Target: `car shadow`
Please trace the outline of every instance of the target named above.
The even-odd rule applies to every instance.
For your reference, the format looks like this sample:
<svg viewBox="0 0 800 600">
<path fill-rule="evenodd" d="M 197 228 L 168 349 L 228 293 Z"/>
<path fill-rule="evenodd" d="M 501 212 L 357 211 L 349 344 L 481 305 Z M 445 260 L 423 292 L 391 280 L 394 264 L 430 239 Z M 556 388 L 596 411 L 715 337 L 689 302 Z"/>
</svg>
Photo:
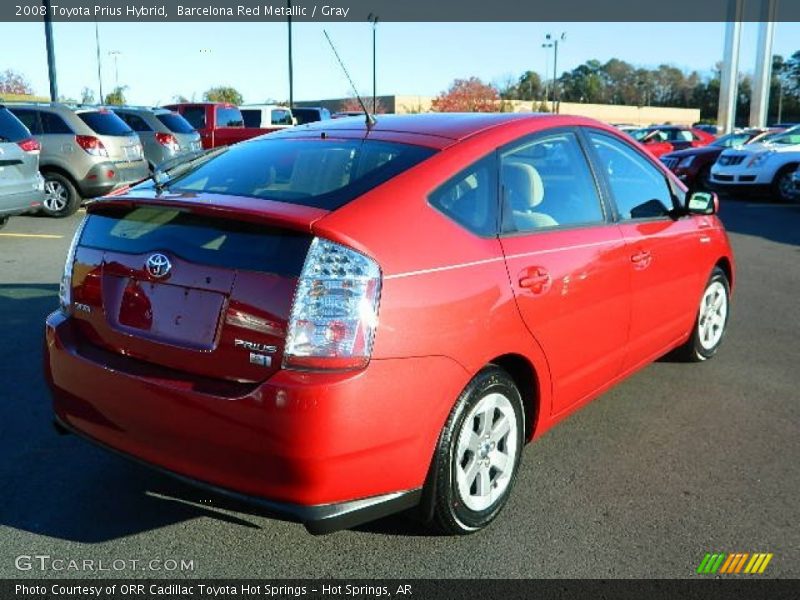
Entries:
<svg viewBox="0 0 800 600">
<path fill-rule="evenodd" d="M 42 337 L 44 319 L 58 304 L 58 285 L 40 284 L 0 284 L 0 313 L 4 318 L 6 344 L 0 345 L 0 376 L 4 382 L 0 414 L 0 480 L 3 484 L 0 505 L 0 525 L 49 537 L 84 543 L 99 543 L 203 517 L 210 518 L 251 529 L 259 529 L 269 524 L 263 519 L 282 520 L 266 509 L 218 494 L 210 493 L 96 447 L 74 435 L 60 435 L 53 426 L 50 398 L 42 373 Z M 388 518 L 358 529 L 367 533 L 420 534 L 402 516 Z"/>
<path fill-rule="evenodd" d="M 800 203 L 790 204 L 776 204 L 774 200 L 768 197 L 735 198 L 724 195 L 721 199 L 720 217 L 728 232 L 760 237 L 774 242 L 800 246 Z"/>
</svg>

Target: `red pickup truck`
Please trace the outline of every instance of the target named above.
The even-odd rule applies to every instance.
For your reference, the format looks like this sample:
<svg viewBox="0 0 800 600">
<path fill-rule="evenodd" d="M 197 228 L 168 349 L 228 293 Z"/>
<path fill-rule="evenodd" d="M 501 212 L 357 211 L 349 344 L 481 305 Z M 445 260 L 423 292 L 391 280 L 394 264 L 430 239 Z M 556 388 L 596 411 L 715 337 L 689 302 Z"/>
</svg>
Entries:
<svg viewBox="0 0 800 600">
<path fill-rule="evenodd" d="M 245 127 L 242 114 L 237 106 L 228 103 L 212 102 L 191 102 L 167 105 L 165 108 L 178 112 L 200 133 L 203 147 L 207 149 L 222 146 L 229 145 L 267 133 L 275 131 L 279 128 L 257 128 Z"/>
</svg>

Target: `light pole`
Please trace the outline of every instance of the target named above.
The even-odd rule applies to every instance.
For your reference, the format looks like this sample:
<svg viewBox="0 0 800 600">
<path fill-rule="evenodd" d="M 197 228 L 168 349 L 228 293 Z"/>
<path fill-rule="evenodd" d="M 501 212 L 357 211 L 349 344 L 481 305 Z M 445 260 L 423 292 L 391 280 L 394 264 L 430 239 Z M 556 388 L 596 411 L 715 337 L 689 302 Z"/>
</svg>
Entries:
<svg viewBox="0 0 800 600">
<path fill-rule="evenodd" d="M 548 49 L 554 46 L 551 42 L 546 41 L 545 43 L 542 43 L 542 48 L 545 49 L 545 66 L 544 89 L 544 103 L 546 108 L 548 98 L 548 88 L 547 81 L 549 69 L 549 56 Z M 550 39 L 550 34 L 546 34 L 546 40 Z"/>
<path fill-rule="evenodd" d="M 53 41 L 51 4 L 49 0 L 42 0 L 42 4 L 44 12 L 45 38 L 47 58 L 50 95 L 52 102 L 58 102 L 57 74 L 55 60 L 55 53 Z"/>
<path fill-rule="evenodd" d="M 372 111 L 375 115 L 377 108 L 376 81 L 376 31 L 379 18 L 377 14 L 370 13 L 368 16 L 368 21 L 372 23 L 373 58 L 373 94 Z"/>
<path fill-rule="evenodd" d="M 550 34 L 546 34 L 546 41 L 543 45 L 544 48 L 553 47 L 554 51 L 553 82 L 553 113 L 558 112 L 559 108 L 558 104 L 559 100 L 559 90 L 557 78 L 557 71 L 558 49 L 559 41 L 564 42 L 566 39 L 566 32 L 562 32 L 560 36 L 555 38 Z"/>
<path fill-rule="evenodd" d="M 99 90 L 99 98 L 98 103 L 103 103 L 104 101 L 103 89 L 102 80 L 102 74 L 101 53 L 99 33 L 99 26 L 97 21 L 95 21 L 96 47 L 97 66 L 97 70 Z"/>
<path fill-rule="evenodd" d="M 293 65 L 292 42 L 292 35 L 291 0 L 287 0 L 288 16 L 287 15 L 288 37 L 288 65 L 289 87 L 289 109 L 293 108 Z"/>
<path fill-rule="evenodd" d="M 118 58 L 122 53 L 117 50 L 113 50 L 108 52 L 109 56 L 112 56 L 114 60 L 115 74 L 115 88 L 119 88 L 118 64 Z"/>
</svg>

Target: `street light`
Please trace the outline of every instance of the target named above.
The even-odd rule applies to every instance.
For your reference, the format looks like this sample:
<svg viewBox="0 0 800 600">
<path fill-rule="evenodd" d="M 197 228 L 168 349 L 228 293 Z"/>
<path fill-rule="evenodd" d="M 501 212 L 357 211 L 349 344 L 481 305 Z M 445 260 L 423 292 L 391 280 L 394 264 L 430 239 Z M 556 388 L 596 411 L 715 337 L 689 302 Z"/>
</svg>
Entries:
<svg viewBox="0 0 800 600">
<path fill-rule="evenodd" d="M 115 84 L 116 88 L 119 88 L 118 64 L 118 58 L 122 53 L 117 50 L 108 51 L 108 55 L 113 57 L 114 61 L 115 73 Z"/>
<path fill-rule="evenodd" d="M 557 112 L 558 108 L 559 95 L 559 91 L 557 79 L 557 69 L 558 49 L 559 41 L 564 42 L 566 39 L 566 33 L 562 32 L 560 36 L 555 38 L 550 34 L 545 35 L 546 42 L 542 44 L 543 49 L 552 47 L 554 49 L 553 82 L 553 113 Z"/>
<path fill-rule="evenodd" d="M 95 21 L 96 47 L 97 66 L 97 70 L 99 90 L 99 98 L 98 102 L 103 104 L 104 100 L 102 80 L 102 72 L 101 53 L 99 33 L 99 26 L 97 21 Z"/>
<path fill-rule="evenodd" d="M 548 100 L 548 87 L 547 82 L 549 67 L 549 54 L 547 50 L 553 47 L 552 43 L 545 42 L 541 45 L 544 50 L 545 48 L 545 61 L 544 84 L 544 97 L 545 111 Z M 546 39 L 550 39 L 550 34 L 547 34 Z"/>
<path fill-rule="evenodd" d="M 374 115 L 377 111 L 376 107 L 377 103 L 376 88 L 376 31 L 379 18 L 377 14 L 370 13 L 368 16 L 368 21 L 372 23 L 373 43 L 373 94 L 372 111 Z"/>
</svg>

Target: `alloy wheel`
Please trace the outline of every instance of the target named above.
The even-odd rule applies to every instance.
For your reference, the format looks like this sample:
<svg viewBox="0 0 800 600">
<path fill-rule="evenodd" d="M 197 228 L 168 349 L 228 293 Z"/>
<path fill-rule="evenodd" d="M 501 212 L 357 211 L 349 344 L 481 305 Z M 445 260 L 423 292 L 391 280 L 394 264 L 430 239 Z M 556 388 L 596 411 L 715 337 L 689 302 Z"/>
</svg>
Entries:
<svg viewBox="0 0 800 600">
<path fill-rule="evenodd" d="M 701 301 L 698 323 L 698 335 L 701 346 L 706 350 L 711 350 L 719 343 L 723 335 L 728 313 L 728 298 L 724 285 L 718 281 L 713 281 L 707 288 Z"/>
<path fill-rule="evenodd" d="M 47 180 L 44 186 L 45 196 L 44 205 L 47 210 L 54 213 L 64 210 L 68 204 L 69 198 L 69 192 L 65 186 L 60 182 L 55 180 Z"/>
</svg>

